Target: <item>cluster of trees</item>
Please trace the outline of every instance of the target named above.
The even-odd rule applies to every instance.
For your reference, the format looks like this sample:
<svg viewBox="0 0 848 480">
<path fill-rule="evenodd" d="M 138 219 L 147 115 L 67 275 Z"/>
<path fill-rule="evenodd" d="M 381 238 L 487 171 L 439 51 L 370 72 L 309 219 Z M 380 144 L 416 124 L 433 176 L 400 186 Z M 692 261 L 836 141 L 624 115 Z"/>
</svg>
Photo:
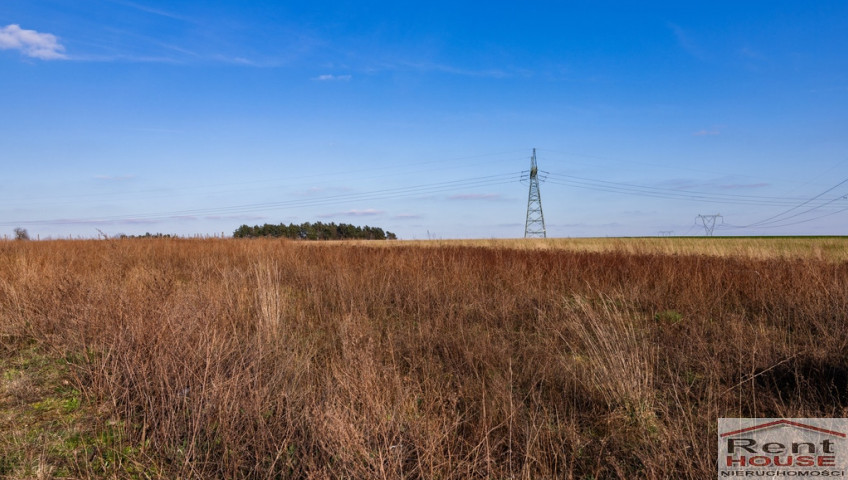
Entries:
<svg viewBox="0 0 848 480">
<path fill-rule="evenodd" d="M 286 225 L 282 223 L 278 225 L 268 224 L 251 226 L 243 225 L 234 231 L 233 238 L 249 238 L 266 236 L 310 240 L 360 239 L 373 240 L 393 240 L 397 239 L 395 234 L 378 227 L 365 226 L 361 227 L 343 223 L 339 224 L 318 222 L 314 223 L 305 222 L 299 225 L 293 224 Z"/>
</svg>

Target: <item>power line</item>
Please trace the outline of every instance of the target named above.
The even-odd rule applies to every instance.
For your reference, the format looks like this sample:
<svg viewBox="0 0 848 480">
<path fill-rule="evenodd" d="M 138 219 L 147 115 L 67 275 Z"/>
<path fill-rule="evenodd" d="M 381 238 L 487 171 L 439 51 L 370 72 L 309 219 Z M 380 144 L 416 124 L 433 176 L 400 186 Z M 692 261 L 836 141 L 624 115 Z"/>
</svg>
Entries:
<svg viewBox="0 0 848 480">
<path fill-rule="evenodd" d="M 566 175 L 551 172 L 548 182 L 553 184 L 613 193 L 620 193 L 648 197 L 666 199 L 682 199 L 710 203 L 719 203 L 737 205 L 754 205 L 759 206 L 790 205 L 796 202 L 780 197 L 733 194 L 712 193 L 674 189 L 600 180 Z"/>
<path fill-rule="evenodd" d="M 540 151 L 553 153 L 572 157 L 576 156 L 586 158 L 600 160 L 616 164 L 632 166 L 641 166 L 656 167 L 666 169 L 681 170 L 694 172 L 703 174 L 705 173 L 715 175 L 725 175 L 725 173 L 687 167 L 676 166 L 672 166 L 656 163 L 644 162 L 633 160 L 626 160 L 618 159 L 596 155 L 586 154 L 571 152 L 565 152 L 547 149 L 539 149 Z M 746 175 L 740 175 L 743 177 L 751 177 Z M 596 162 L 590 165 L 595 166 Z"/>
<path fill-rule="evenodd" d="M 748 225 L 735 227 L 736 228 L 740 228 L 761 227 L 769 224 L 781 222 L 813 211 L 828 205 L 845 197 L 844 196 L 840 196 L 822 204 L 817 205 L 802 212 L 797 213 L 788 217 L 778 218 L 792 211 L 802 207 L 821 197 L 848 182 L 848 177 L 840 182 L 817 195 L 789 209 L 760 221 Z"/>
<path fill-rule="evenodd" d="M 548 152 L 569 157 L 579 157 L 604 161 L 608 164 L 614 164 L 633 167 L 644 166 L 664 169 L 668 170 L 696 172 L 701 174 L 722 175 L 730 175 L 726 172 L 707 170 L 677 165 L 670 165 L 658 163 L 645 162 L 629 159 L 614 158 L 576 152 L 566 152 L 548 149 L 539 148 L 539 152 Z M 758 179 L 765 178 L 761 175 L 756 176 L 734 173 L 735 177 Z M 577 162 L 583 165 L 597 166 L 598 162 L 587 163 L 585 162 Z M 773 177 L 772 181 L 778 183 L 790 183 L 783 179 L 774 179 Z M 836 168 L 842 163 L 848 160 L 847 159 L 827 170 L 830 171 Z M 574 164 L 574 160 L 569 160 L 569 164 Z M 814 179 L 803 184 L 805 185 L 811 183 Z M 807 159 L 797 159 L 799 162 Z M 713 163 L 708 160 L 703 163 Z"/>
<path fill-rule="evenodd" d="M 312 199 L 305 199 L 237 205 L 224 207 L 180 210 L 163 212 L 81 218 L 21 221 L 0 223 L 5 226 L 85 223 L 159 219 L 184 216 L 243 213 L 288 208 L 329 205 L 357 201 L 383 200 L 446 192 L 462 188 L 475 188 L 512 183 L 520 177 L 520 171 L 511 173 L 500 174 L 405 187 L 392 188 L 366 192 L 333 195 Z"/>
<path fill-rule="evenodd" d="M 37 200 L 62 200 L 88 198 L 111 197 L 118 195 L 127 195 L 159 193 L 172 188 L 177 189 L 178 193 L 171 193 L 154 197 L 147 195 L 143 198 L 166 198 L 190 191 L 223 187 L 225 189 L 203 192 L 207 194 L 216 193 L 228 193 L 238 191 L 239 187 L 254 187 L 258 185 L 267 185 L 267 188 L 281 188 L 280 182 L 287 182 L 300 181 L 315 178 L 323 179 L 356 173 L 380 172 L 380 175 L 367 175 L 368 179 L 427 172 L 442 171 L 482 165 L 491 165 L 491 161 L 484 161 L 468 163 L 457 163 L 462 160 L 468 160 L 497 157 L 508 155 L 510 156 L 494 161 L 498 163 L 513 162 L 517 157 L 518 150 L 471 155 L 439 160 L 432 160 L 410 163 L 403 163 L 377 167 L 361 168 L 295 176 L 287 176 L 283 178 L 267 178 L 238 182 L 230 182 L 194 185 L 183 185 L 176 187 L 166 187 L 148 188 L 137 190 L 126 190 L 119 192 L 90 192 L 74 194 L 56 195 L 41 195 L 37 197 L 27 197 L 24 203 L 28 206 Z M 408 167 L 445 165 L 437 168 L 432 168 L 409 170 Z M 19 195 L 10 199 L 18 200 Z"/>
<path fill-rule="evenodd" d="M 737 225 L 723 224 L 723 219 L 719 214 L 712 217 L 722 218 L 722 224 L 714 225 L 706 234 L 711 234 L 713 228 L 773 228 L 804 223 L 840 213 L 848 209 L 844 208 L 811 218 L 789 223 L 787 221 L 829 206 L 846 197 L 840 196 L 829 200 L 822 197 L 848 183 L 847 178 L 815 196 L 800 202 L 790 197 L 723 193 L 661 187 L 603 180 L 564 174 L 544 172 L 536 168 L 534 148 L 530 172 L 516 172 L 467 178 L 463 179 L 353 193 L 344 193 L 317 197 L 213 207 L 142 213 L 130 215 L 111 215 L 98 217 L 2 222 L 1 226 L 64 224 L 164 219 L 200 215 L 233 214 L 283 209 L 330 205 L 344 203 L 394 199 L 447 192 L 461 188 L 478 188 L 508 184 L 525 173 L 524 180 L 530 180 L 530 192 L 528 198 L 528 217 L 525 234 L 529 229 L 532 212 L 534 222 L 541 219 L 541 232 L 545 233 L 537 182 L 546 178 L 550 184 L 610 193 L 631 195 L 652 198 L 745 206 L 791 207 L 777 214 L 747 225 Z M 381 170 L 400 167 L 376 167 L 334 173 L 343 174 Z M 438 164 L 458 160 L 454 159 L 414 163 L 404 166 Z M 502 155 L 510 152 L 462 157 L 458 159 L 483 158 Z M 259 180 L 254 182 L 219 184 L 223 186 L 249 185 L 269 181 Z M 702 217 L 702 222 L 707 232 L 707 224 Z M 185 188 L 207 188 L 202 186 Z M 686 234 L 693 230 L 694 224 Z M 306 178 L 310 176 L 288 178 Z M 127 193 L 145 193 L 139 191 Z"/>
<path fill-rule="evenodd" d="M 775 225 L 770 225 L 755 227 L 756 228 L 776 228 L 801 224 L 816 220 L 848 211 L 848 207 L 815 217 L 794 222 L 786 223 Z M 744 228 L 740 226 L 727 225 L 721 225 L 721 227 L 736 228 Z"/>
<path fill-rule="evenodd" d="M 781 197 L 733 194 L 712 193 L 655 187 L 619 182 L 615 182 L 572 176 L 556 173 L 552 173 L 549 180 L 551 184 L 561 185 L 600 191 L 666 199 L 681 199 L 706 203 L 716 203 L 738 205 L 771 206 L 787 206 L 792 205 L 792 207 L 776 215 L 752 224 L 741 226 L 725 224 L 722 216 L 722 223 L 708 228 L 704 225 L 707 235 L 711 235 L 714 228 L 769 228 L 795 225 L 837 214 L 847 209 L 843 209 L 798 222 L 784 223 L 785 221 L 828 206 L 842 199 L 848 199 L 848 196 L 840 196 L 827 201 L 814 202 L 823 196 L 848 182 L 848 178 L 819 194 L 798 204 L 794 201 Z M 784 215 L 805 205 L 812 205 L 807 209 L 789 216 Z"/>
</svg>

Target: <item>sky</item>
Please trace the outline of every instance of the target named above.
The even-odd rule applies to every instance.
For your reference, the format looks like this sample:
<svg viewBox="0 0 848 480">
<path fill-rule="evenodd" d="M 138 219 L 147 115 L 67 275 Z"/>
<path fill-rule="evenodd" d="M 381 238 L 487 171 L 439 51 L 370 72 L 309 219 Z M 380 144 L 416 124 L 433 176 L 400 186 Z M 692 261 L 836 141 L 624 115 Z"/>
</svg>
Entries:
<svg viewBox="0 0 848 480">
<path fill-rule="evenodd" d="M 848 235 L 848 1 L 575 2 L 359 2 L 90 0 L 2 0 L 0 12 L 0 236 L 24 227 L 35 239 L 127 234 L 230 235 L 241 224 L 332 222 L 383 227 L 404 239 L 522 237 L 525 225 L 529 184 L 521 182 L 536 148 L 543 211 L 548 237 L 705 235 L 701 215 L 717 215 L 715 235 Z"/>
</svg>

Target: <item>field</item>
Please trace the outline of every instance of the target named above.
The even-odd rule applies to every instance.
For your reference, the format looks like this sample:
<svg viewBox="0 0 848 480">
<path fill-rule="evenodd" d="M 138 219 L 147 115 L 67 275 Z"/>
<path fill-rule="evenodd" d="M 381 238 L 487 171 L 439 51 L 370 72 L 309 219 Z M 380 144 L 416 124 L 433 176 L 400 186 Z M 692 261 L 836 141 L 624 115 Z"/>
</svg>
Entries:
<svg viewBox="0 0 848 480">
<path fill-rule="evenodd" d="M 348 478 L 496 479 L 714 478 L 718 417 L 848 417 L 848 239 L 834 237 L 783 239 L 594 239 L 531 241 L 340 242 L 319 244 L 279 240 L 147 239 L 0 243 L 0 478 L 94 477 L 99 478 Z"/>
</svg>

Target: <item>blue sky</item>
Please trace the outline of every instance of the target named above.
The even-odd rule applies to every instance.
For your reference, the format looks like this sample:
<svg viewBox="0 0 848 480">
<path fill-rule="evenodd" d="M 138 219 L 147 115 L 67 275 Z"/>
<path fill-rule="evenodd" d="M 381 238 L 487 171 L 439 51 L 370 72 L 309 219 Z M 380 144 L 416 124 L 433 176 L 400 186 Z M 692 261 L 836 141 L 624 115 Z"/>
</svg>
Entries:
<svg viewBox="0 0 848 480">
<path fill-rule="evenodd" d="M 533 148 L 547 177 L 540 190 L 549 237 L 614 236 L 704 233 L 695 216 L 722 213 L 721 234 L 848 234 L 848 135 L 848 2 L 355 2 L 195 2 L 140 0 L 4 0 L 0 5 L 0 233 L 10 235 L 17 225 L 42 238 L 126 233 L 229 234 L 241 224 L 317 221 L 378 225 L 406 238 L 522 237 L 528 187 L 519 181 Z"/>
</svg>

